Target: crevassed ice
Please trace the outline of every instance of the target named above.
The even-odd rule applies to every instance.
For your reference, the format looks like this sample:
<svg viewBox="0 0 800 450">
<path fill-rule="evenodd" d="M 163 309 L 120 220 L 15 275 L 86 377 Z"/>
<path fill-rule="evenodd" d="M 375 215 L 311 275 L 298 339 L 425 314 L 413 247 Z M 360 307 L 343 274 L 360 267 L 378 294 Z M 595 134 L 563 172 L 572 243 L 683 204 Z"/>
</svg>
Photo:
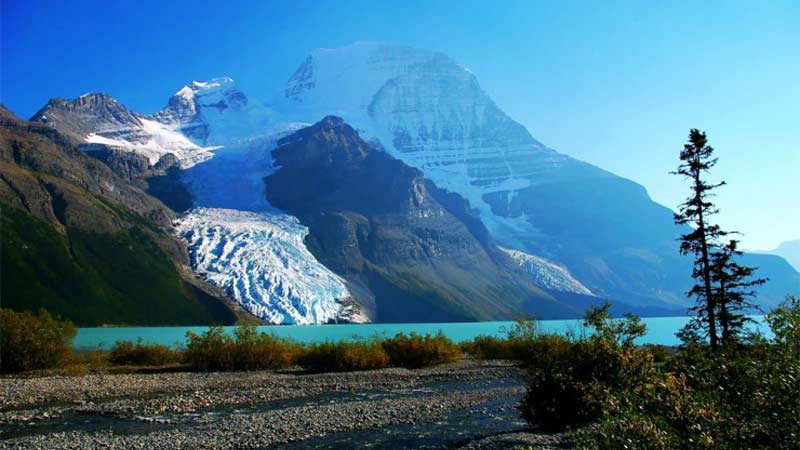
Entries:
<svg viewBox="0 0 800 450">
<path fill-rule="evenodd" d="M 308 232 L 295 218 L 277 211 L 254 212 L 219 208 L 196 208 L 183 216 L 177 223 L 176 231 L 187 243 L 194 270 L 213 284 L 223 289 L 249 312 L 274 324 L 312 324 L 341 319 L 346 314 L 338 300 L 350 297 L 343 280 L 319 263 L 305 246 L 304 239 Z"/>
</svg>

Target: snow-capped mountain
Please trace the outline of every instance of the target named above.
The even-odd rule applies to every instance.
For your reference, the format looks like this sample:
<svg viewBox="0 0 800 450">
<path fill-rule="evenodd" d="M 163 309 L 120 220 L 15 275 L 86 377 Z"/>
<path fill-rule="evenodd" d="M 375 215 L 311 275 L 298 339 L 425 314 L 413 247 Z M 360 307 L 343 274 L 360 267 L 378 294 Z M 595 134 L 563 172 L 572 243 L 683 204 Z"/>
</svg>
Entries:
<svg viewBox="0 0 800 450">
<path fill-rule="evenodd" d="M 596 295 L 662 308 L 685 308 L 690 261 L 678 255 L 675 239 L 682 231 L 672 223 L 672 211 L 652 201 L 643 186 L 547 148 L 531 136 L 527 129 L 504 113 L 480 86 L 474 73 L 441 53 L 390 44 L 359 42 L 343 48 L 314 50 L 294 73 L 273 105 L 289 120 L 311 122 L 330 113 L 342 117 L 366 138 L 378 142 L 390 154 L 421 171 L 437 185 L 465 197 L 500 245 L 555 262 Z M 778 301 L 786 289 L 797 289 L 796 278 L 784 284 L 773 281 L 761 290 L 768 302 Z M 767 260 L 759 266 L 772 266 Z"/>
<path fill-rule="evenodd" d="M 183 87 L 170 98 L 166 107 L 153 115 L 154 119 L 164 124 L 173 126 L 199 145 L 222 145 L 266 135 L 273 131 L 270 126 L 274 119 L 274 114 L 265 106 L 259 102 L 252 102 L 237 86 L 233 79 L 226 77 L 219 77 L 206 82 L 195 81 Z"/>
<path fill-rule="evenodd" d="M 288 120 L 307 121 L 328 114 L 339 115 L 352 124 L 368 139 L 379 142 L 386 151 L 406 163 L 421 170 L 439 186 L 465 197 L 500 244 L 538 257 L 530 262 L 561 258 L 560 251 L 564 244 L 536 222 L 553 218 L 530 217 L 529 212 L 514 204 L 527 190 L 551 183 L 617 178 L 611 174 L 558 153 L 535 140 L 523 126 L 506 115 L 483 90 L 472 72 L 443 54 L 404 46 L 359 42 L 344 48 L 315 50 L 290 78 L 276 107 Z M 600 282 L 588 280 L 594 290 L 607 295 L 610 291 Z M 560 204 L 556 208 L 571 209 L 578 205 Z M 555 209 L 548 214 L 557 217 L 561 212 Z M 548 273 L 550 265 L 546 264 L 540 269 Z M 565 270 L 568 274 L 571 269 L 567 263 Z"/>
<path fill-rule="evenodd" d="M 309 231 L 293 217 L 271 207 L 264 194 L 264 177 L 273 172 L 270 153 L 279 137 L 298 127 L 291 124 L 281 125 L 277 134 L 270 127 L 270 112 L 265 106 L 249 101 L 230 78 L 219 78 L 206 82 L 193 82 L 179 90 L 162 110 L 152 115 L 133 113 L 109 95 L 89 94 L 73 100 L 53 99 L 31 119 L 44 123 L 70 135 L 90 153 L 99 155 L 98 147 L 108 146 L 116 151 L 145 157 L 153 168 L 168 159 L 176 161 L 181 170 L 176 181 L 188 192 L 193 207 L 184 213 L 175 224 L 176 235 L 188 245 L 191 265 L 195 272 L 225 292 L 248 312 L 271 323 L 325 323 L 331 321 L 357 322 L 366 320 L 352 299 L 342 279 L 321 264 L 305 247 L 304 240 Z M 139 169 L 138 174 L 147 176 L 148 171 Z"/>
<path fill-rule="evenodd" d="M 152 193 L 172 205 L 162 194 L 188 197 L 191 206 L 176 223 L 177 234 L 188 245 L 193 269 L 252 313 L 274 323 L 316 323 L 339 320 L 358 321 L 374 319 L 376 299 L 362 301 L 371 295 L 397 299 L 396 286 L 409 273 L 391 275 L 389 285 L 378 283 L 389 274 L 379 266 L 391 264 L 391 256 L 374 266 L 375 250 L 366 246 L 349 260 L 352 244 L 370 233 L 382 239 L 405 236 L 387 247 L 394 250 L 418 248 L 417 236 L 375 210 L 350 216 L 357 208 L 314 203 L 318 211 L 304 219 L 328 224 L 315 234 L 299 221 L 305 205 L 284 204 L 281 212 L 268 203 L 264 182 L 280 168 L 273 166 L 272 153 L 279 139 L 328 115 L 340 116 L 358 131 L 359 136 L 405 164 L 421 171 L 432 192 L 463 197 L 494 241 L 506 251 L 488 250 L 488 261 L 513 260 L 534 284 L 546 290 L 582 296 L 595 295 L 662 312 L 685 308 L 691 261 L 678 255 L 675 239 L 681 231 L 672 224 L 672 211 L 652 201 L 642 186 L 552 150 L 533 138 L 526 128 L 505 114 L 481 87 L 473 73 L 443 54 L 404 46 L 375 43 L 358 43 L 339 49 L 318 49 L 305 59 L 275 99 L 266 105 L 250 98 L 228 77 L 190 83 L 176 91 L 162 110 L 150 115 L 134 113 L 105 94 L 89 94 L 73 100 L 53 99 L 32 118 L 61 130 L 83 144 L 115 148 L 102 159 L 113 169 L 147 178 Z M 769 255 L 747 255 L 772 281 L 761 291 L 770 302 L 800 287 L 800 277 Z M 275 177 L 285 187 L 282 198 L 326 178 L 332 185 L 352 187 L 350 181 L 302 164 Z M 363 220 L 373 214 L 398 226 L 391 234 L 372 222 L 366 229 Z M 156 171 L 132 170 L 143 162 L 118 158 L 119 151 L 146 158 Z M 534 295 L 560 314 L 570 308 L 541 292 Z M 463 210 L 453 218 L 472 232 L 479 229 Z M 459 319 L 495 316 L 473 304 L 475 315 Z M 450 274 L 441 272 L 437 287 L 448 286 Z M 286 181 L 287 172 L 304 178 L 299 185 Z M 346 217 L 347 228 L 335 228 L 336 217 Z M 320 250 L 321 233 L 333 244 Z M 181 171 L 165 173 L 175 160 Z M 335 146 L 328 148 L 331 158 L 339 157 Z M 504 303 L 504 315 L 516 308 Z M 462 302 L 454 292 L 447 301 Z M 329 235 L 359 231 L 354 236 Z M 348 264 L 364 260 L 358 268 Z"/>
<path fill-rule="evenodd" d="M 537 232 L 525 221 L 493 213 L 488 196 L 497 193 L 513 193 L 538 181 L 549 172 L 568 163 L 568 158 L 546 147 L 531 137 L 526 129 L 503 113 L 481 88 L 472 72 L 440 53 L 400 46 L 361 42 L 341 49 L 317 49 L 309 56 L 288 82 L 281 105 L 283 112 L 297 120 L 308 121 L 325 114 L 339 115 L 362 131 L 366 138 L 377 139 L 386 150 L 409 165 L 420 169 L 439 186 L 458 193 L 467 198 L 496 237 L 506 242 L 512 241 L 515 234 L 529 234 Z"/>
<path fill-rule="evenodd" d="M 163 157 L 172 153 L 180 167 L 186 168 L 210 158 L 212 148 L 207 148 L 194 143 L 175 127 L 146 116 L 132 112 L 112 97 L 106 94 L 89 93 L 73 100 L 53 99 L 34 115 L 31 120 L 44 123 L 70 135 L 77 140 L 89 144 L 100 144 L 146 157 L 152 166 Z"/>
</svg>

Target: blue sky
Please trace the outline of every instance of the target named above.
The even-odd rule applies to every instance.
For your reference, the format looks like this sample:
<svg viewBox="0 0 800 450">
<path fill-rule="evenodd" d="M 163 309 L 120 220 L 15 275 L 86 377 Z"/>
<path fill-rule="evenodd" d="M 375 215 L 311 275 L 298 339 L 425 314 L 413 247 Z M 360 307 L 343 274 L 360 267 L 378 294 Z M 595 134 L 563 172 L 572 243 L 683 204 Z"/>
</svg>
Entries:
<svg viewBox="0 0 800 450">
<path fill-rule="evenodd" d="M 682 181 L 669 175 L 690 127 L 705 129 L 721 160 L 714 175 L 730 183 L 718 194 L 722 226 L 743 231 L 746 248 L 771 248 L 783 240 L 800 239 L 800 2 L 643 2 L 433 1 L 407 2 L 303 1 L 267 2 L 149 1 L 64 1 L 2 0 L 0 40 L 0 100 L 13 111 L 28 118 L 52 96 L 73 97 L 89 91 L 106 91 L 136 111 L 152 112 L 162 107 L 169 95 L 191 80 L 226 75 L 233 77 L 251 97 L 270 99 L 313 48 L 342 46 L 358 40 L 388 41 L 441 51 L 473 70 L 483 87 L 509 115 L 524 124 L 538 140 L 556 149 L 642 183 L 656 201 L 674 208 L 687 193 Z"/>
</svg>

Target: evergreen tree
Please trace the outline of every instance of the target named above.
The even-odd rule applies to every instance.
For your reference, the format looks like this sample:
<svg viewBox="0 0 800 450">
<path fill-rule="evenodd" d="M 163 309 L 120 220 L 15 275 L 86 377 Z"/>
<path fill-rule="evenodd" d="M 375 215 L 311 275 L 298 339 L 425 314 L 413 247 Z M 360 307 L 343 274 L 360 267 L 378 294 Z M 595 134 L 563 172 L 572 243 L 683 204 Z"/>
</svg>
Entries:
<svg viewBox="0 0 800 450">
<path fill-rule="evenodd" d="M 748 318 L 743 311 L 757 307 L 749 299 L 755 296 L 754 287 L 765 283 L 768 279 L 760 278 L 752 278 L 756 268 L 740 265 L 734 259 L 743 253 L 738 250 L 738 240 L 730 240 L 727 244 L 714 251 L 711 258 L 712 274 L 712 280 L 714 284 L 713 294 L 716 300 L 721 335 L 720 336 L 722 345 L 733 343 L 740 338 Z"/>
<path fill-rule="evenodd" d="M 687 292 L 688 296 L 696 298 L 696 304 L 692 309 L 696 315 L 694 329 L 702 329 L 707 336 L 712 349 L 716 349 L 719 341 L 716 297 L 712 285 L 712 273 L 711 250 L 726 233 L 717 225 L 710 223 L 709 217 L 718 212 L 709 199 L 713 195 L 712 190 L 726 183 L 709 184 L 704 178 L 717 161 L 713 156 L 714 149 L 707 144 L 706 134 L 696 129 L 691 129 L 688 140 L 680 154 L 681 164 L 673 174 L 680 175 L 690 181 L 692 192 L 675 215 L 675 223 L 683 225 L 690 225 L 693 229 L 680 237 L 680 253 L 694 256 L 692 276 L 695 280 L 695 285 Z"/>
</svg>

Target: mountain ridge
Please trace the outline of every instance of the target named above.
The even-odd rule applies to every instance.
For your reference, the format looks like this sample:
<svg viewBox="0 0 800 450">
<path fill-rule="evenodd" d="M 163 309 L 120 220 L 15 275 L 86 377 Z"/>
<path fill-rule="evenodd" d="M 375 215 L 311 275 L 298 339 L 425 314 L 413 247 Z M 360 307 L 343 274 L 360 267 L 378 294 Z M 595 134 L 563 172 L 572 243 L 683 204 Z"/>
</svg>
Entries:
<svg viewBox="0 0 800 450">
<path fill-rule="evenodd" d="M 533 138 L 526 128 L 504 113 L 486 93 L 470 71 L 442 53 L 379 43 L 358 43 L 344 48 L 315 50 L 306 58 L 281 90 L 281 98 L 267 105 L 250 100 L 231 78 L 223 77 L 206 82 L 192 82 L 177 91 L 160 111 L 150 115 L 128 112 L 142 125 L 138 128 L 105 97 L 89 127 L 65 100 L 50 102 L 49 113 L 37 114 L 36 118 L 80 141 L 78 147 L 109 165 L 117 174 L 168 204 L 185 222 L 179 236 L 190 249 L 193 268 L 241 304 L 272 321 L 347 320 L 362 317 L 345 298 L 362 295 L 365 287 L 352 282 L 354 293 L 341 286 L 313 254 L 317 235 L 310 220 L 298 227 L 291 215 L 304 216 L 300 203 L 312 204 L 312 197 L 281 207 L 293 215 L 278 211 L 266 200 L 264 181 L 283 170 L 272 161 L 280 139 L 327 115 L 339 115 L 371 146 L 382 150 L 405 166 L 418 170 L 442 199 L 462 196 L 468 203 L 458 220 L 477 221 L 497 244 L 516 253 L 516 262 L 544 291 L 565 289 L 579 296 L 588 293 L 613 300 L 641 313 L 685 310 L 690 301 L 683 295 L 689 283 L 690 262 L 678 254 L 675 239 L 682 231 L 672 223 L 672 211 L 652 201 L 642 185 L 553 150 Z M 800 275 L 775 256 L 749 255 L 774 281 L 761 290 L 768 305 L 800 286 Z M 290 261 L 307 266 L 329 280 L 320 284 L 284 268 L 259 265 L 254 258 L 281 261 L 281 245 L 288 245 L 294 255 L 304 255 Z M 308 289 L 314 300 L 305 304 L 289 293 Z M 337 217 L 351 225 L 361 219 L 347 213 Z M 245 242 L 248 236 L 258 236 L 259 244 Z M 214 249 L 240 248 L 234 253 Z M 257 276 L 245 273 L 257 266 Z M 249 218 L 227 221 L 226 216 Z"/>
<path fill-rule="evenodd" d="M 421 316 L 441 321 L 498 319 L 533 313 L 565 318 L 579 312 L 531 285 L 504 253 L 499 250 L 480 221 L 470 215 L 468 205 L 458 197 L 440 190 L 421 173 L 364 142 L 355 131 L 340 118 L 328 116 L 317 123 L 280 140 L 272 156 L 280 168 L 267 178 L 267 196 L 270 203 L 298 217 L 310 230 L 305 242 L 319 260 L 347 279 L 352 289 L 378 322 L 407 322 Z M 505 292 L 500 299 L 489 292 Z"/>
<path fill-rule="evenodd" d="M 193 324 L 236 321 L 236 314 L 209 289 L 188 275 L 181 266 L 187 262 L 183 247 L 163 230 L 170 226 L 173 215 L 163 204 L 117 176 L 101 162 L 88 156 L 73 145 L 74 139 L 42 124 L 21 120 L 0 105 L 0 236 L 2 247 L 2 291 L 3 307 L 34 310 L 40 307 L 73 320 L 79 325 L 122 324 Z"/>
</svg>

